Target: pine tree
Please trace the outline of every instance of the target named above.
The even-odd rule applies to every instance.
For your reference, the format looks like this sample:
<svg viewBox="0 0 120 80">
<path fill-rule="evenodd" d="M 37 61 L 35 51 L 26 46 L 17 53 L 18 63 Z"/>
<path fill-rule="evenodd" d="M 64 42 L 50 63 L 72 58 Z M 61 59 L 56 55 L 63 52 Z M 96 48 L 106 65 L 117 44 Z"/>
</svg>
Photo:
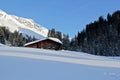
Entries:
<svg viewBox="0 0 120 80">
<path fill-rule="evenodd" d="M 62 40 L 63 46 L 62 44 L 62 49 L 67 50 L 71 49 L 70 48 L 70 46 L 69 35 L 67 35 L 63 34 L 63 39 Z"/>
<path fill-rule="evenodd" d="M 5 44 L 5 34 L 3 30 L 3 27 L 1 27 L 0 30 L 0 43 Z"/>
</svg>

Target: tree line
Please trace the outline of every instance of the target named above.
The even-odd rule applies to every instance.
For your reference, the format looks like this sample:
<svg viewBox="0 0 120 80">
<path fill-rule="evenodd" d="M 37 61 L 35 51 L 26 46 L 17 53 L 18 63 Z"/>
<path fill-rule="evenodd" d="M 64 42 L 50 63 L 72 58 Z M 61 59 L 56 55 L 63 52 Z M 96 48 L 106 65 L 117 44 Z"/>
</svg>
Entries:
<svg viewBox="0 0 120 80">
<path fill-rule="evenodd" d="M 11 46 L 24 46 L 24 44 L 35 40 L 37 39 L 35 37 L 27 36 L 29 35 L 23 36 L 23 34 L 18 32 L 19 31 L 10 32 L 8 28 L 5 26 L 0 26 L 0 43 Z"/>
<path fill-rule="evenodd" d="M 49 30 L 49 32 L 48 36 L 53 37 L 59 38 L 63 43 L 62 49 L 78 51 L 80 51 L 96 55 L 107 56 L 120 56 L 120 11 L 117 11 L 112 14 L 112 15 L 108 13 L 107 18 L 108 19 L 104 19 L 101 15 L 99 18 L 99 19 L 89 24 L 87 24 L 85 29 L 79 32 L 78 32 L 76 36 L 70 40 L 69 37 L 69 35 L 62 35 L 62 33 L 58 31 L 54 31 L 56 30 L 54 29 Z"/>
<path fill-rule="evenodd" d="M 69 50 L 69 46 L 70 42 L 69 35 L 67 34 L 63 34 L 59 31 L 56 31 L 54 28 L 48 31 L 48 37 L 52 37 L 57 38 L 62 41 L 63 45 L 62 44 L 62 49 L 67 50 Z"/>
<path fill-rule="evenodd" d="M 113 15 L 109 14 L 107 15 L 107 19 L 104 19 L 101 15 L 98 20 L 91 23 L 87 25 L 86 24 L 86 29 L 85 29 L 80 32 L 78 32 L 77 36 L 73 39 L 72 44 L 75 44 L 73 45 L 74 47 L 72 48 L 76 48 L 73 50 L 81 50 L 79 51 L 90 53 L 95 55 L 110 56 L 120 56 L 120 11 L 117 11 L 112 14 Z"/>
</svg>

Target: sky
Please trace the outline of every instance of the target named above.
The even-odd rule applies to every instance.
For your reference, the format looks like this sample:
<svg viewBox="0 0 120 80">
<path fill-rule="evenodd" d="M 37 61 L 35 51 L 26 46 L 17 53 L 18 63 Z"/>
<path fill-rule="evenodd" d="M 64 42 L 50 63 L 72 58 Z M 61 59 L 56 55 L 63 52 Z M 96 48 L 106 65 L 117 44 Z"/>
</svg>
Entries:
<svg viewBox="0 0 120 80">
<path fill-rule="evenodd" d="M 96 19 L 97 21 L 99 17 L 102 16 L 105 18 L 108 13 L 112 14 L 114 12 L 117 10 L 120 10 L 120 0 L 0 0 L 0 9 L 8 13 L 9 14 L 15 15 L 20 17 L 29 18 L 33 19 L 35 22 L 49 29 L 55 28 L 58 31 L 60 31 L 65 34 L 69 34 L 70 37 L 74 37 L 78 32 L 78 31 L 82 31 L 85 27 L 88 24 L 95 21 Z"/>
</svg>

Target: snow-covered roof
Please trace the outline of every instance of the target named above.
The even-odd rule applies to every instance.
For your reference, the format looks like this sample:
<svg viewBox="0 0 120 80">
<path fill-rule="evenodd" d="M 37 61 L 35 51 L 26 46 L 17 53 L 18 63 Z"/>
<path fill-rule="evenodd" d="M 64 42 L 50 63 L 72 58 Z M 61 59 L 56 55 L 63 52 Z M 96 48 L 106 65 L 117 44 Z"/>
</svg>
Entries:
<svg viewBox="0 0 120 80">
<path fill-rule="evenodd" d="M 62 42 L 57 38 L 49 37 L 46 39 L 50 39 L 51 40 L 59 43 L 62 44 Z"/>
<path fill-rule="evenodd" d="M 58 43 L 62 44 L 62 43 L 58 38 L 48 37 L 46 38 L 45 38 L 38 40 L 27 43 L 23 46 L 25 46 L 36 43 L 42 41 L 47 40 L 48 39 Z"/>
</svg>

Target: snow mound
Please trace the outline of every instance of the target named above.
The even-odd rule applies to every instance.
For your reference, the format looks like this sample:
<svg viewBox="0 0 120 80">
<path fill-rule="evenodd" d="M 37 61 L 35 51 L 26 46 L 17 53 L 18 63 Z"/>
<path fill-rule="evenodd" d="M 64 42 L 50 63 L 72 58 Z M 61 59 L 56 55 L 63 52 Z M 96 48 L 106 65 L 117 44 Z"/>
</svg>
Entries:
<svg viewBox="0 0 120 80">
<path fill-rule="evenodd" d="M 120 59 L 118 59 L 111 57 L 106 57 L 96 56 L 80 52 L 66 51 L 58 51 L 41 49 L 27 48 L 8 47 L 0 47 L 0 76 L 1 74 L 0 80 L 119 80 L 120 78 Z"/>
<path fill-rule="evenodd" d="M 93 66 L 105 67 L 109 67 L 120 68 L 120 61 L 115 59 L 105 57 L 97 56 L 91 56 L 88 54 L 86 54 L 78 52 L 74 52 L 70 51 L 71 52 L 65 51 L 56 51 L 40 49 L 28 48 L 7 48 L 3 47 L 5 48 L 0 48 L 0 55 L 7 56 L 11 56 L 20 57 L 33 59 L 44 60 L 56 61 L 61 62 L 70 63 L 79 64 Z M 82 58 L 81 56 L 82 54 Z"/>
<path fill-rule="evenodd" d="M 7 46 L 1 43 L 0 42 L 0 47 L 7 47 Z"/>
</svg>

